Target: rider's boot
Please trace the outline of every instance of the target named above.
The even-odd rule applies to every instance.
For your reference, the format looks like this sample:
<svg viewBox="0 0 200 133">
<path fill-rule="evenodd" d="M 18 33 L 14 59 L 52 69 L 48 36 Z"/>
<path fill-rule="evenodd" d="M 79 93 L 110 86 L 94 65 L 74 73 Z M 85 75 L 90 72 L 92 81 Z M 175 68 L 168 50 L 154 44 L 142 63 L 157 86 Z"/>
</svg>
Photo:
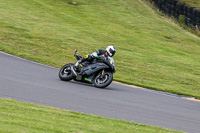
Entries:
<svg viewBox="0 0 200 133">
<path fill-rule="evenodd" d="M 80 65 L 81 61 L 79 60 L 74 64 L 75 68 L 76 71 L 80 71 Z"/>
<path fill-rule="evenodd" d="M 77 73 L 73 65 L 70 65 L 71 70 L 73 75 L 76 76 L 77 76 Z"/>
<path fill-rule="evenodd" d="M 76 69 L 79 65 L 80 63 L 80 60 L 78 60 L 74 65 Z"/>
<path fill-rule="evenodd" d="M 83 67 L 80 60 L 76 62 L 74 66 L 75 66 L 75 69 L 78 75 L 81 75 L 83 71 L 82 67 Z"/>
</svg>

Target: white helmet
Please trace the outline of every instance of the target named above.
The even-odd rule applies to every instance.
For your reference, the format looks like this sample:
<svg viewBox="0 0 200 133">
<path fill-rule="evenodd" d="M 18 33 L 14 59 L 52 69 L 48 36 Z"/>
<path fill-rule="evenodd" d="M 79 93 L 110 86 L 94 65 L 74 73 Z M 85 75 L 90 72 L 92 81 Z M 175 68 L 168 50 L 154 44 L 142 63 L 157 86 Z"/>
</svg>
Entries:
<svg viewBox="0 0 200 133">
<path fill-rule="evenodd" d="M 114 56 L 115 52 L 116 52 L 116 48 L 113 46 L 111 45 L 107 47 L 106 50 L 107 51 L 109 56 L 111 57 Z"/>
</svg>

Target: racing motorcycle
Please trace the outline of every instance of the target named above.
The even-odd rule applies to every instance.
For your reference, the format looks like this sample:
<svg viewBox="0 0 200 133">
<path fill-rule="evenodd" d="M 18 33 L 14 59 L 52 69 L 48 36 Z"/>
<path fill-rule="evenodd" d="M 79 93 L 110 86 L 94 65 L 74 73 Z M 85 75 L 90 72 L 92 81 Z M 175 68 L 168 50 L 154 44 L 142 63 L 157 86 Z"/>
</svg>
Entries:
<svg viewBox="0 0 200 133">
<path fill-rule="evenodd" d="M 114 61 L 111 57 L 99 56 L 97 57 L 95 57 L 95 58 L 92 62 L 86 61 L 80 64 L 82 65 L 81 70 L 76 70 L 74 63 L 70 63 L 65 65 L 60 69 L 59 74 L 59 78 L 64 81 L 68 81 L 72 80 L 72 79 L 76 81 L 83 82 L 87 83 L 94 84 L 94 86 L 100 88 L 104 88 L 110 85 L 113 79 L 113 75 L 115 72 L 115 68 Z M 75 54 L 74 55 L 77 60 L 79 60 L 82 58 L 81 56 L 77 54 L 77 50 L 75 50 Z"/>
</svg>

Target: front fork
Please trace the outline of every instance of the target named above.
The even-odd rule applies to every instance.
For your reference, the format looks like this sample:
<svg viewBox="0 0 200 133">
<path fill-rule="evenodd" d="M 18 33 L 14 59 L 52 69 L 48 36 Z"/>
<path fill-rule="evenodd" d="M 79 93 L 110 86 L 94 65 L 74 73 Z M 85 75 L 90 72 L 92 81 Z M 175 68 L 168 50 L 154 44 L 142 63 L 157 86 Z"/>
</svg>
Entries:
<svg viewBox="0 0 200 133">
<path fill-rule="evenodd" d="M 102 78 L 101 79 L 105 76 L 105 70 L 104 69 L 99 73 L 98 78 Z"/>
</svg>

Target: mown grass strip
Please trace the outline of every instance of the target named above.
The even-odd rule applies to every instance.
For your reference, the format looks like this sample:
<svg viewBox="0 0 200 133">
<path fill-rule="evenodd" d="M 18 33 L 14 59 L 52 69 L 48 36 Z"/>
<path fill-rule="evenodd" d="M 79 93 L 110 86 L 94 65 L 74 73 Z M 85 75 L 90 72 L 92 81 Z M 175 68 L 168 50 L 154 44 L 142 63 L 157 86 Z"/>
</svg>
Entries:
<svg viewBox="0 0 200 133">
<path fill-rule="evenodd" d="M 95 132 L 96 133 L 120 133 L 124 132 L 129 133 L 135 132 L 136 133 L 174 133 L 179 133 L 176 131 L 170 130 L 157 127 L 140 124 L 125 121 L 106 118 L 93 115 L 89 115 L 81 113 L 69 111 L 64 110 L 55 108 L 42 106 L 31 104 L 16 101 L 7 99 L 0 99 L 0 132 L 3 133 L 18 133 L 25 132 L 27 133 L 32 132 L 49 133 L 53 132 L 66 133 L 72 132 L 87 133 Z"/>
<path fill-rule="evenodd" d="M 197 8 L 200 12 L 200 1 L 198 0 L 177 0 L 181 3 L 187 5 L 187 6 Z"/>
</svg>

